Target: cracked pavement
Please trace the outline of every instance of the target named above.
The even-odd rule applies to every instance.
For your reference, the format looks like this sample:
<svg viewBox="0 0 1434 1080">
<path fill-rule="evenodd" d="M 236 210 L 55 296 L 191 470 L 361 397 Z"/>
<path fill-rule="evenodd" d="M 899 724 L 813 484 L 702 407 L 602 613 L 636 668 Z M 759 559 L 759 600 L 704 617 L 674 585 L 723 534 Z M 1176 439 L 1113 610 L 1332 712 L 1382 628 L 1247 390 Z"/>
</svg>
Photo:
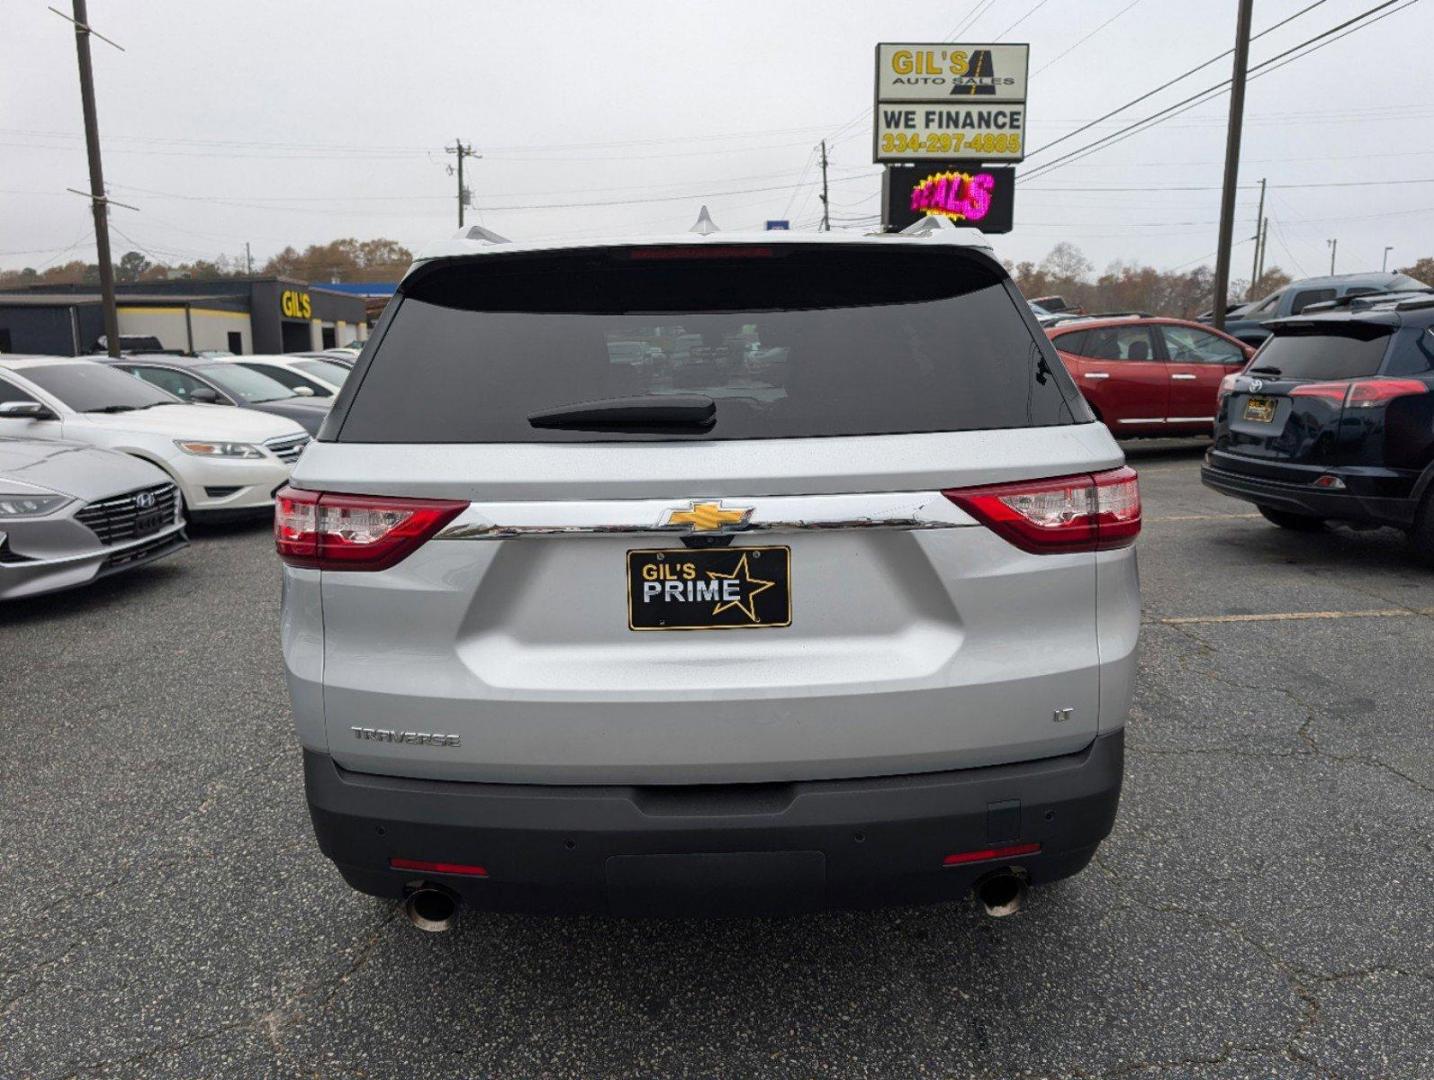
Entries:
<svg viewBox="0 0 1434 1080">
<path fill-rule="evenodd" d="M 7 742 L 0 783 L 0 1077 L 779 1076 L 1256 1078 L 1434 1077 L 1434 617 L 1434 574 L 1413 563 L 1393 531 L 1286 534 L 1198 484 L 1199 440 L 1128 445 L 1142 478 L 1148 523 L 1141 544 L 1146 624 L 1119 821 L 1090 869 L 1034 895 L 1019 918 L 988 921 L 970 903 L 777 919 L 657 923 L 466 914 L 446 936 L 414 932 L 389 904 L 352 893 L 313 845 L 277 652 L 278 574 L 265 525 L 205 530 L 182 555 L 80 592 L 0 608 L 0 690 Z M 1274 622 L 1162 623 L 1191 616 L 1393 610 L 1409 616 Z"/>
</svg>

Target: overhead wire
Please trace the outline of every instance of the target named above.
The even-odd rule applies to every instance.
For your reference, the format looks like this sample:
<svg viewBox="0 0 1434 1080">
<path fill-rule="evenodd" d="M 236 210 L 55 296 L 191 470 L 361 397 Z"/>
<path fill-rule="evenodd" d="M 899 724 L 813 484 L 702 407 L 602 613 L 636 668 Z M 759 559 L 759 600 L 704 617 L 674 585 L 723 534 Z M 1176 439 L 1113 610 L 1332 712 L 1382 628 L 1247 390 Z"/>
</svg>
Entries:
<svg viewBox="0 0 1434 1080">
<path fill-rule="evenodd" d="M 1143 1 L 1141 0 L 1132 0 L 1128 4 L 1053 58 L 1031 73 L 1030 77 L 1031 81 L 1038 75 L 1052 66 L 1084 44 L 1126 13 Z"/>
<path fill-rule="evenodd" d="M 1234 50 L 1230 48 L 1127 102 L 1074 130 L 1027 153 L 1026 160 L 1066 141 L 1173 86 L 1201 70 L 1232 54 Z M 1307 6 L 1251 36 L 1252 43 L 1320 6 L 1329 0 L 1315 0 Z"/>
<path fill-rule="evenodd" d="M 1232 80 L 1228 78 L 1130 124 L 1118 131 L 1102 137 L 1052 160 L 1038 165 L 1025 176 L 1025 183 L 1070 161 L 1086 156 L 1108 147 L 1221 95 Z M 1379 4 L 1284 51 L 1249 68 L 1249 80 L 1277 71 L 1276 61 L 1290 62 L 1304 57 L 1421 1 L 1405 0 L 1401 6 L 1374 19 L 1368 19 L 1370 15 L 1397 4 L 1401 0 L 1383 0 Z"/>
</svg>

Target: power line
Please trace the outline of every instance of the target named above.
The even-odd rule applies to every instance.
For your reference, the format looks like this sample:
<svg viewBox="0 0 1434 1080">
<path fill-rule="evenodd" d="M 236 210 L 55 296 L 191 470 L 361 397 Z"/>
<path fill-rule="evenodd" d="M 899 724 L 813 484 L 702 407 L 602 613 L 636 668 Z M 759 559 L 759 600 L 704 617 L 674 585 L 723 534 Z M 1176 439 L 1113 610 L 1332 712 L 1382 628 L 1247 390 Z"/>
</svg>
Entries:
<svg viewBox="0 0 1434 1080">
<path fill-rule="evenodd" d="M 1143 0 L 1131 0 L 1131 2 L 1073 44 L 1032 73 L 1030 77 L 1032 79 L 1074 51 L 1141 2 Z"/>
<path fill-rule="evenodd" d="M 1027 181 L 1072 160 L 1106 148 L 1147 128 L 1143 125 L 1153 126 L 1216 97 L 1231 83 L 1226 79 L 1128 125 L 1120 130 L 1035 167 L 1026 177 Z M 1399 2 L 1399 0 L 1383 0 L 1383 2 L 1250 68 L 1250 79 L 1272 72 L 1277 61 L 1291 62 L 1343 38 L 1419 1 L 1408 0 L 1400 7 L 1377 18 L 1362 23 L 1372 14 Z M 1300 57 L 1291 55 L 1308 48 Z M 1054 142 L 1039 149 L 1047 149 Z"/>
<path fill-rule="evenodd" d="M 1083 132 L 1152 97 L 1233 53 L 1233 48 L 1224 51 L 1168 81 L 1062 136 L 1027 153 L 1026 160 Z M 1317 0 L 1307 6 L 1251 37 L 1252 42 L 1268 34 L 1327 2 L 1327 0 Z"/>
<path fill-rule="evenodd" d="M 687 201 L 703 198 L 718 198 L 735 195 L 789 191 L 801 185 L 781 184 L 748 188 L 723 190 L 697 189 L 686 193 L 626 199 L 589 201 L 581 202 L 565 201 L 560 204 L 562 209 L 575 208 L 637 205 L 655 203 Z M 239 200 L 158 192 L 145 189 L 115 185 L 125 190 L 143 191 L 153 196 L 271 211 L 282 211 L 306 213 L 327 212 L 306 207 L 294 207 L 278 205 L 260 205 Z M 555 205 L 552 201 L 536 204 L 514 205 L 485 205 L 485 210 L 496 212 L 519 210 L 553 210 Z M 830 180 L 830 185 L 871 180 L 878 174 L 863 174 L 854 176 L 836 177 Z M 326 211 L 346 214 L 350 211 Z"/>
<path fill-rule="evenodd" d="M 943 40 L 953 41 L 968 29 L 995 4 L 995 0 L 981 0 L 971 14 L 948 33 Z"/>
<path fill-rule="evenodd" d="M 995 36 L 994 40 L 998 42 L 1003 40 L 1009 33 L 1024 22 L 1043 7 L 1049 0 L 1037 0 L 1034 6 L 1016 20 Z"/>
</svg>

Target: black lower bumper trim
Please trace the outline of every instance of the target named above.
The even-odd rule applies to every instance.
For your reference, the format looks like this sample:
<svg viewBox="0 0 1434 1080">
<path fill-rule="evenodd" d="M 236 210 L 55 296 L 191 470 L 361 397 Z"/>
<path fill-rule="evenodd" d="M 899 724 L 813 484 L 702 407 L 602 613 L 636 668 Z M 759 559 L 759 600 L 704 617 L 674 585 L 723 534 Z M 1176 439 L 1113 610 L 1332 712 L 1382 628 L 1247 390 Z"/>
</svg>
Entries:
<svg viewBox="0 0 1434 1080">
<path fill-rule="evenodd" d="M 185 531 L 181 529 L 166 536 L 158 538 L 147 544 L 138 545 L 113 554 L 106 559 L 96 576 L 100 577 L 126 570 L 160 559 L 187 547 L 189 542 Z"/>
<path fill-rule="evenodd" d="M 900 777 L 687 788 L 482 784 L 381 777 L 344 771 L 327 755 L 305 750 L 306 790 L 319 845 L 353 887 L 372 895 L 400 898 L 420 875 L 389 869 L 391 857 L 483 866 L 488 877 L 433 876 L 473 906 L 496 910 L 669 914 L 785 911 L 955 899 L 996 869 L 1015 865 L 1037 886 L 1082 870 L 1114 823 L 1123 773 L 1123 730 L 1100 737 L 1081 753 L 1026 763 Z M 1035 842 L 1039 852 L 944 867 L 948 854 Z"/>
<path fill-rule="evenodd" d="M 1291 484 L 1205 465 L 1200 469 L 1203 484 L 1223 494 L 1277 510 L 1336 520 L 1367 522 L 1404 528 L 1412 527 L 1417 504 L 1413 499 L 1390 498 L 1316 489 L 1307 484 Z M 1338 476 L 1338 469 L 1329 471 Z"/>
</svg>

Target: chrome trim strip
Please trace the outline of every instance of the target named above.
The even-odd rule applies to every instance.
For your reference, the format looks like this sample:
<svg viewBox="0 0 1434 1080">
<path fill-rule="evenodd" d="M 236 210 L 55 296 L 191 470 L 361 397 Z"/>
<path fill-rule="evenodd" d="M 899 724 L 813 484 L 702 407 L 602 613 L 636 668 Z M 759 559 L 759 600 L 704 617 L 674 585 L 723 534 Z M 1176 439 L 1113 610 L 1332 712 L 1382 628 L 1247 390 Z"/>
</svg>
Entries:
<svg viewBox="0 0 1434 1080">
<path fill-rule="evenodd" d="M 1215 418 L 1212 416 L 1198 416 L 1194 417 L 1172 417 L 1166 418 L 1166 423 L 1202 423 L 1213 422 Z"/>
<path fill-rule="evenodd" d="M 829 530 L 875 529 L 910 531 L 967 527 L 977 523 L 939 492 L 900 492 L 896 493 L 813 496 L 772 496 L 747 499 L 727 498 L 720 501 L 728 508 L 753 508 L 748 524 L 738 529 L 699 532 L 684 524 L 672 526 L 659 525 L 669 510 L 688 506 L 689 499 L 622 500 L 563 502 L 474 503 L 434 538 L 438 540 L 499 540 L 557 536 L 732 535 L 739 533 L 783 533 Z"/>
<path fill-rule="evenodd" d="M 1126 419 L 1120 419 L 1117 423 L 1124 424 L 1145 424 L 1160 423 L 1167 422 L 1162 418 L 1130 418 Z"/>
<path fill-rule="evenodd" d="M 1102 380 L 1109 379 L 1110 377 L 1109 373 L 1101 372 L 1088 372 L 1090 373 L 1085 373 L 1084 378 L 1094 380 Z"/>
<path fill-rule="evenodd" d="M 1171 375 L 1171 380 L 1190 381 L 1195 381 L 1199 378 L 1196 374 L 1182 373 L 1176 373 Z"/>
</svg>

